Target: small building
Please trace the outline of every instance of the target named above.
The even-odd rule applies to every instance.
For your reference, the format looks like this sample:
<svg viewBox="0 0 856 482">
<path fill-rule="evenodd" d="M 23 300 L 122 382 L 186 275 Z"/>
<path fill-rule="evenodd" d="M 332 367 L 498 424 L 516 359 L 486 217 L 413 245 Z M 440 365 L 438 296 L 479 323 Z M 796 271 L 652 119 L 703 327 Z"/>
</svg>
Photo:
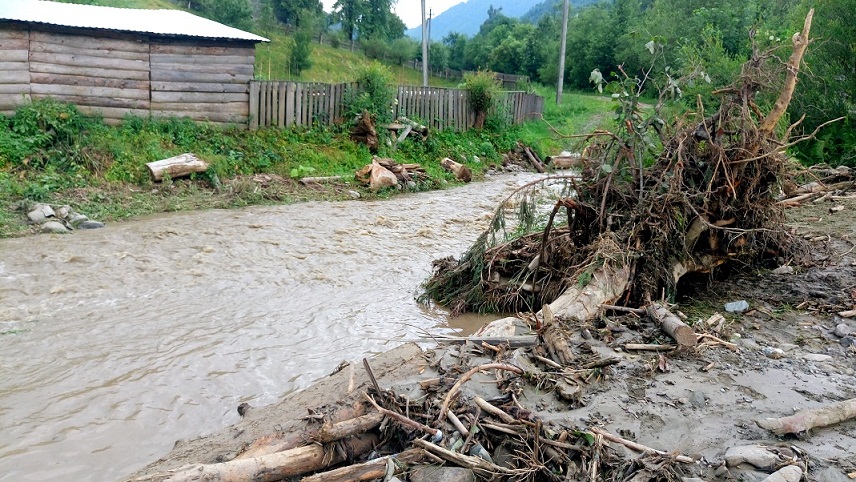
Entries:
<svg viewBox="0 0 856 482">
<path fill-rule="evenodd" d="M 249 112 L 249 83 L 254 77 L 254 45 L 268 39 L 178 10 L 143 10 L 60 3 L 40 0 L 0 0 L 0 112 L 8 114 L 29 101 L 48 97 L 77 105 L 82 112 L 102 114 L 106 122 L 117 123 L 127 114 L 139 116 L 173 116 L 224 124 L 247 124 Z"/>
</svg>

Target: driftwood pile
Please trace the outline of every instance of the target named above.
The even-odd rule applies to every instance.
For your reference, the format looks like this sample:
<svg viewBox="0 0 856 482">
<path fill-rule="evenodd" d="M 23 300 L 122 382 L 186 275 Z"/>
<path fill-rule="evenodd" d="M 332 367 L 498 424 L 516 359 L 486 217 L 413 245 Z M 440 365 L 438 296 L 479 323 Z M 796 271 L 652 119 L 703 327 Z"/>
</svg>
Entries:
<svg viewBox="0 0 856 482">
<path fill-rule="evenodd" d="M 424 169 L 418 164 L 400 164 L 389 158 L 381 158 L 373 155 L 372 162 L 359 170 L 355 174 L 356 180 L 364 184 L 369 186 L 371 190 L 376 191 L 386 187 L 393 187 L 401 185 L 406 185 L 426 179 L 428 176 Z"/>
</svg>

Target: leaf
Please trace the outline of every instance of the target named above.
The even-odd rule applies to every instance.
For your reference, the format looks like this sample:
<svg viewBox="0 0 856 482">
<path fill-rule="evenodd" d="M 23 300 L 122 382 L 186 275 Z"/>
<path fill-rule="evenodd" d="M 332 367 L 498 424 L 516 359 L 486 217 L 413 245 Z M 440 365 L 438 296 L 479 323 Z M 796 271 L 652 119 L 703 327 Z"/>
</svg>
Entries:
<svg viewBox="0 0 856 482">
<path fill-rule="evenodd" d="M 654 40 L 652 40 L 645 44 L 645 48 L 653 55 L 655 52 L 656 42 L 655 44 Z"/>
<path fill-rule="evenodd" d="M 595 441 L 595 437 L 592 433 L 583 431 L 578 431 L 574 433 L 575 435 L 584 439 L 588 445 L 593 445 Z"/>
<path fill-rule="evenodd" d="M 610 173 L 614 170 L 613 169 L 612 165 L 608 164 L 604 164 L 602 165 L 601 166 L 601 170 L 605 173 Z"/>
</svg>

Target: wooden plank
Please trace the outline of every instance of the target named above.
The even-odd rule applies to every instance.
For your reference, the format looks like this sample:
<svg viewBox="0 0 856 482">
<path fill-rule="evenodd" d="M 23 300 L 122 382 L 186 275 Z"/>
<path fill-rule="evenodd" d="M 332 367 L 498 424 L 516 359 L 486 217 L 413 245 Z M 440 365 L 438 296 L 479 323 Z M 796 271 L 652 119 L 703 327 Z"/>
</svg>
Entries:
<svg viewBox="0 0 856 482">
<path fill-rule="evenodd" d="M 29 40 L 26 36 L 18 39 L 0 39 L 0 50 L 27 50 L 30 44 Z"/>
<path fill-rule="evenodd" d="M 254 55 L 236 55 L 224 54 L 216 55 L 194 54 L 158 54 L 152 53 L 150 59 L 151 63 L 164 64 L 223 64 L 230 65 L 234 64 L 241 65 L 253 65 L 255 60 Z"/>
<path fill-rule="evenodd" d="M 19 84 L 0 84 L 0 94 L 29 94 L 30 90 L 29 84 L 23 83 Z"/>
<path fill-rule="evenodd" d="M 85 114 L 92 114 L 97 113 L 102 115 L 105 119 L 110 119 L 123 120 L 126 115 L 131 115 L 137 117 L 148 118 L 150 111 L 147 109 L 113 108 L 109 107 L 83 106 L 78 106 L 78 109 Z"/>
<path fill-rule="evenodd" d="M 42 42 L 32 41 L 29 46 L 30 52 L 79 55 L 116 59 L 146 61 L 150 60 L 148 52 L 143 52 L 127 51 L 116 49 L 107 49 L 87 48 Z"/>
<path fill-rule="evenodd" d="M 24 71 L 29 72 L 29 62 L 0 62 L 0 71 Z"/>
<path fill-rule="evenodd" d="M 248 110 L 249 108 L 249 125 L 250 129 L 257 129 L 259 126 L 259 89 L 260 85 L 258 81 L 251 81 L 249 85 L 250 90 Z"/>
<path fill-rule="evenodd" d="M 159 70 L 153 69 L 151 73 L 151 81 L 179 82 L 192 82 L 244 84 L 254 79 L 251 74 L 213 73 L 198 72 Z"/>
<path fill-rule="evenodd" d="M 139 109 L 149 109 L 149 99 L 144 100 L 136 99 L 118 98 L 96 97 L 69 95 L 59 95 L 37 94 L 34 93 L 30 95 L 34 99 L 52 98 L 60 102 L 64 102 L 79 105 L 84 105 L 100 107 L 134 108 Z"/>
<path fill-rule="evenodd" d="M 248 121 L 246 116 L 228 113 L 218 112 L 197 112 L 153 110 L 151 113 L 152 117 L 168 117 L 189 118 L 196 121 L 208 121 L 220 123 L 225 123 L 244 124 Z"/>
<path fill-rule="evenodd" d="M 163 102 L 184 102 L 207 103 L 236 102 L 248 102 L 248 94 L 240 93 L 218 93 L 196 92 L 173 92 L 155 91 L 150 93 L 152 101 Z M 269 84 L 265 84 L 265 89 L 266 95 L 269 95 Z"/>
<path fill-rule="evenodd" d="M 245 65 L 243 64 L 195 64 L 169 63 L 157 62 L 151 61 L 151 67 L 152 73 L 159 71 L 190 72 L 199 73 L 231 74 L 252 76 L 255 72 L 252 64 Z"/>
<path fill-rule="evenodd" d="M 15 50 L 0 50 L 0 62 L 24 62 L 28 61 L 29 57 L 28 51 L 24 49 L 19 49 Z"/>
<path fill-rule="evenodd" d="M 0 84 L 24 84 L 29 83 L 30 78 L 28 71 L 0 71 Z"/>
<path fill-rule="evenodd" d="M 21 26 L 15 26 L 7 24 L 3 26 L 0 30 L 0 45 L 5 45 L 5 40 L 12 40 L 29 39 L 29 32 L 27 27 Z"/>
<path fill-rule="evenodd" d="M 266 99 L 265 122 L 266 127 L 271 125 L 273 105 L 274 100 L 273 95 L 272 82 L 265 82 Z"/>
<path fill-rule="evenodd" d="M 151 44 L 151 54 L 203 55 L 208 56 L 230 55 L 245 56 L 253 56 L 255 52 L 254 47 L 240 46 L 214 46 L 192 45 L 186 45 L 171 43 L 161 43 L 154 40 Z"/>
<path fill-rule="evenodd" d="M 13 110 L 17 107 L 25 104 L 30 102 L 31 96 L 27 93 L 0 93 L 0 109 L 9 110 Z"/>
<path fill-rule="evenodd" d="M 259 119 L 259 125 L 262 127 L 267 127 L 268 125 L 267 118 L 268 120 L 268 88 L 269 82 L 265 81 L 260 83 L 260 96 Z"/>
<path fill-rule="evenodd" d="M 149 93 L 148 89 L 144 90 L 139 89 L 123 88 L 100 87 L 65 85 L 31 83 L 31 94 L 59 95 L 66 95 L 90 97 L 108 97 L 126 99 L 132 99 L 149 100 Z"/>
<path fill-rule="evenodd" d="M 249 93 L 249 83 L 243 84 L 219 83 L 197 82 L 173 82 L 157 81 L 151 83 L 151 91 L 179 92 L 198 92 L 221 93 Z"/>
<path fill-rule="evenodd" d="M 286 82 L 277 82 L 278 94 L 278 104 L 277 121 L 276 125 L 279 127 L 284 127 L 285 125 L 286 94 Z"/>
<path fill-rule="evenodd" d="M 36 52 L 31 52 L 29 58 L 30 62 L 38 62 L 59 65 L 96 68 L 127 71 L 139 71 L 148 72 L 149 68 L 149 63 L 145 61 L 135 60 L 116 59 L 73 54 L 59 54 Z M 120 78 L 124 74 L 117 72 L 114 77 Z"/>
<path fill-rule="evenodd" d="M 303 85 L 298 82 L 295 86 L 295 115 L 294 124 L 300 126 L 304 125 L 302 114 L 303 110 Z"/>
<path fill-rule="evenodd" d="M 73 75 L 115 79 L 117 78 L 131 80 L 148 80 L 150 74 L 146 71 L 119 71 L 111 69 L 105 69 L 89 67 L 58 65 L 48 63 L 36 62 L 30 62 L 30 72 L 52 74 L 58 74 Z"/>
<path fill-rule="evenodd" d="M 113 35 L 106 37 L 101 35 L 95 36 L 80 35 L 61 33 L 53 33 L 33 30 L 30 35 L 30 40 L 34 42 L 40 42 L 86 49 L 113 50 L 129 52 L 149 53 L 149 46 L 146 37 L 141 37 L 137 35 L 129 35 L 126 40 Z"/>
<path fill-rule="evenodd" d="M 45 84 L 75 86 L 106 87 L 124 89 L 132 89 L 149 91 L 150 85 L 149 81 L 117 79 L 112 79 L 96 77 L 55 74 L 46 74 L 33 72 L 29 74 L 29 81 L 34 84 Z"/>
<path fill-rule="evenodd" d="M 296 88 L 296 84 L 293 82 L 287 82 L 286 89 L 286 127 L 290 127 L 294 125 L 295 120 Z"/>
<path fill-rule="evenodd" d="M 233 102 L 217 104 L 203 103 L 167 102 L 158 102 L 152 101 L 150 106 L 151 110 L 183 112 L 224 112 L 249 116 L 249 103 Z"/>
</svg>

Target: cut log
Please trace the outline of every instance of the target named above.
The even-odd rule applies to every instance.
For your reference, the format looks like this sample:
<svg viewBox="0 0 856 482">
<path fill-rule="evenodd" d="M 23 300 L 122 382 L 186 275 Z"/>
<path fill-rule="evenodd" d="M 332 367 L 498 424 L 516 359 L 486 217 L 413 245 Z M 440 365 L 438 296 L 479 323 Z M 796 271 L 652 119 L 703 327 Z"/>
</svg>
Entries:
<svg viewBox="0 0 856 482">
<path fill-rule="evenodd" d="M 382 457 L 365 463 L 348 466 L 325 472 L 312 475 L 301 479 L 301 482 L 336 482 L 365 481 L 377 479 L 383 479 L 387 474 L 388 466 L 391 462 L 394 465 L 396 473 L 401 473 L 404 469 L 398 464 L 403 464 L 407 465 L 417 463 L 425 459 L 424 451 L 420 449 L 409 449 L 399 454 Z"/>
<path fill-rule="evenodd" d="M 567 339 L 559 324 L 556 320 L 549 305 L 545 305 L 542 309 L 543 324 L 541 332 L 541 337 L 552 359 L 560 365 L 565 366 L 572 363 L 574 356 Z"/>
<path fill-rule="evenodd" d="M 378 136 L 374 124 L 368 111 L 364 111 L 357 119 L 357 124 L 350 131 L 350 137 L 355 142 L 366 144 L 372 154 L 378 151 Z"/>
<path fill-rule="evenodd" d="M 647 311 L 650 317 L 659 325 L 662 330 L 676 341 L 681 348 L 690 348 L 696 346 L 698 338 L 694 331 L 679 318 L 662 305 L 656 303 L 652 303 L 647 307 Z"/>
<path fill-rule="evenodd" d="M 543 173 L 547 170 L 543 164 L 528 146 L 524 146 L 524 151 L 530 161 L 532 165 L 538 173 Z"/>
<path fill-rule="evenodd" d="M 326 422 L 319 430 L 315 438 L 318 442 L 327 443 L 345 438 L 354 435 L 362 434 L 379 426 L 384 418 L 383 414 L 378 412 L 374 412 L 363 416 L 337 423 Z"/>
<path fill-rule="evenodd" d="M 167 176 L 174 178 L 187 176 L 193 173 L 205 172 L 209 168 L 209 164 L 199 159 L 193 153 L 186 153 L 174 157 L 148 163 L 146 165 L 150 172 L 154 181 L 161 181 Z"/>
<path fill-rule="evenodd" d="M 802 433 L 813 428 L 824 427 L 856 418 L 856 398 L 851 399 L 831 404 L 821 408 L 802 410 L 793 415 L 780 418 L 769 418 L 755 421 L 759 427 L 772 431 L 778 435 Z"/>
<path fill-rule="evenodd" d="M 192 482 L 209 480 L 221 482 L 272 482 L 316 471 L 345 461 L 339 450 L 328 450 L 319 445 L 310 445 L 285 451 L 248 459 L 237 459 L 227 462 L 215 464 L 197 464 L 166 473 L 156 474 L 134 479 L 134 482 Z M 365 436 L 358 439 L 351 439 L 346 444 L 345 452 L 355 457 L 368 453 L 377 441 L 376 437 Z"/>
<path fill-rule="evenodd" d="M 372 163 L 362 168 L 356 172 L 355 177 L 358 181 L 369 185 L 370 189 L 376 192 L 382 188 L 387 187 L 398 186 L 398 177 L 391 171 L 379 163 L 377 159 L 373 159 Z"/>
<path fill-rule="evenodd" d="M 441 160 L 441 166 L 448 171 L 452 172 L 457 180 L 467 183 L 472 180 L 472 174 L 471 170 L 467 167 L 463 165 L 456 162 L 449 158 L 445 158 Z"/>
</svg>

